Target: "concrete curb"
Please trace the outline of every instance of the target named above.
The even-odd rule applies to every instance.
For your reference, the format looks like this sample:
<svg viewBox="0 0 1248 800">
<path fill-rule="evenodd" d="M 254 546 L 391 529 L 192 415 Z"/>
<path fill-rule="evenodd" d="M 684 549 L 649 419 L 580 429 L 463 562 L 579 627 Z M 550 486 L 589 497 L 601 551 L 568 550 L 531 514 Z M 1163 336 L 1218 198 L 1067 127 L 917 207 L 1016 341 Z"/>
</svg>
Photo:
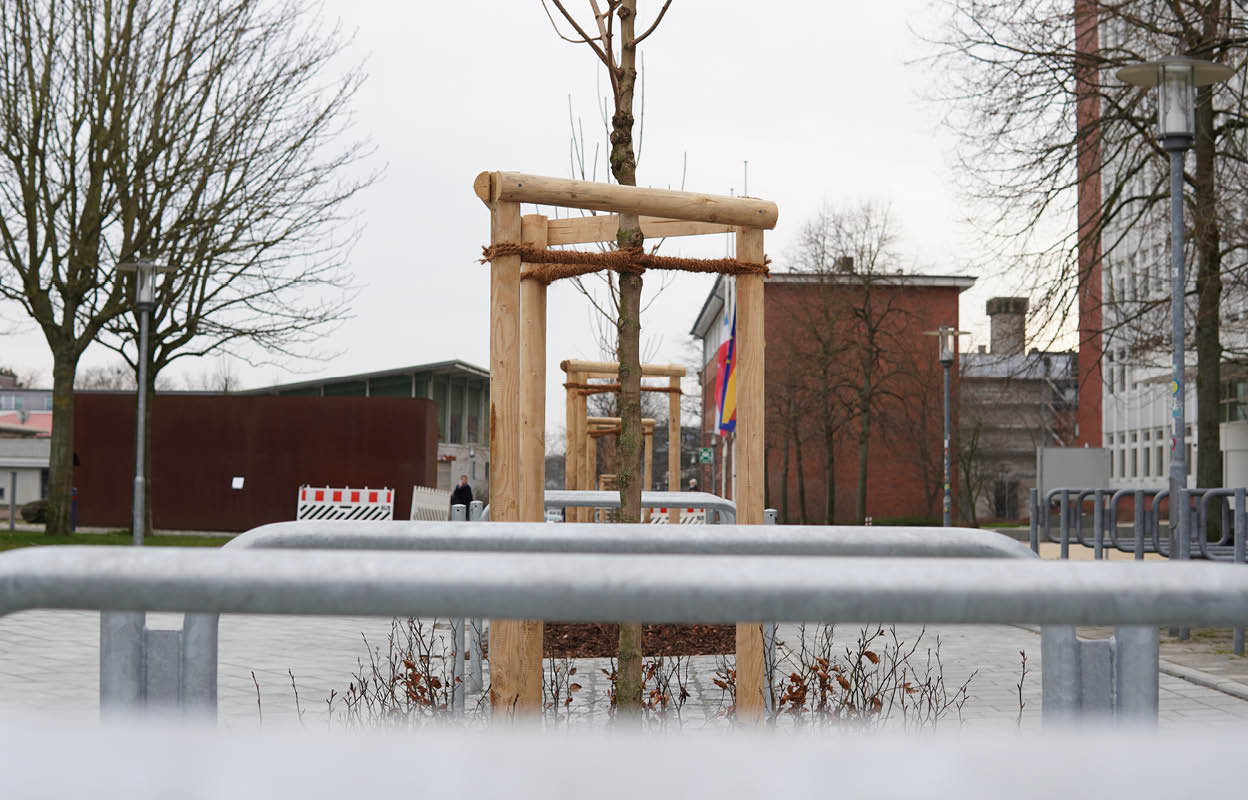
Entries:
<svg viewBox="0 0 1248 800">
<path fill-rule="evenodd" d="M 1207 688 L 1213 689 L 1244 700 L 1248 701 L 1248 686 L 1238 681 L 1228 679 L 1193 668 L 1184 666 L 1165 659 L 1159 659 L 1159 670 L 1164 673 Z"/>
<path fill-rule="evenodd" d="M 1182 679 L 1197 685 L 1219 691 L 1242 700 L 1248 701 L 1248 685 L 1241 682 L 1225 678 L 1194 668 L 1185 666 L 1163 658 L 1159 658 L 1159 672 Z M 1042 632 L 1039 627 L 1026 624 L 1015 625 L 1038 635 Z"/>
</svg>

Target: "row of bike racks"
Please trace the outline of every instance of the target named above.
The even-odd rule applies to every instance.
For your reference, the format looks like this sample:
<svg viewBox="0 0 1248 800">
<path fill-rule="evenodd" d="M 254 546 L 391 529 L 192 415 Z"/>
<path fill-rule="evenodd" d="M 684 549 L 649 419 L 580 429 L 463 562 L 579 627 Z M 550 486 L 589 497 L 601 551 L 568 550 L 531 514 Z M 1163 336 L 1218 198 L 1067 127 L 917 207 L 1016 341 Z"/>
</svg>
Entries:
<svg viewBox="0 0 1248 800">
<path fill-rule="evenodd" d="M 1094 560 L 1106 559 L 1109 548 L 1131 554 L 1135 560 L 1143 560 L 1147 553 L 1174 560 L 1200 559 L 1240 564 L 1248 563 L 1248 517 L 1245 488 L 1198 488 L 1181 490 L 1177 511 L 1186 516 L 1186 526 L 1168 524 L 1166 534 L 1162 534 L 1162 505 L 1164 501 L 1169 512 L 1169 490 L 1118 489 L 1063 487 L 1048 491 L 1041 502 L 1037 488 L 1030 491 L 1030 542 L 1032 550 L 1038 554 L 1041 541 L 1058 544 L 1060 559 L 1069 559 L 1072 542 L 1092 550 Z M 1233 651 L 1237 656 L 1245 653 L 1244 627 L 1233 628 Z M 1119 523 L 1120 509 L 1129 502 L 1131 511 L 1131 533 L 1125 536 Z M 1210 515 L 1220 519 L 1216 540 L 1210 541 Z M 1188 629 L 1175 627 L 1171 632 L 1183 639 L 1188 638 Z M 1057 508 L 1057 533 L 1053 529 L 1053 509 Z M 1181 527 L 1190 533 L 1185 537 L 1178 534 Z"/>
</svg>

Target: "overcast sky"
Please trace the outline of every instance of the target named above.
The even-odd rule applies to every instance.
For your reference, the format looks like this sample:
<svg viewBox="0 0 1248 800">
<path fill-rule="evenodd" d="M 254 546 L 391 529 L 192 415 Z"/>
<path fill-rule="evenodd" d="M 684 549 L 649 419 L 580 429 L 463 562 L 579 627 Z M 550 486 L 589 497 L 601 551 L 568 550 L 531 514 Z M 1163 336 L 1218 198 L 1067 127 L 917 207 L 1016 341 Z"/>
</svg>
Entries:
<svg viewBox="0 0 1248 800">
<path fill-rule="evenodd" d="M 379 0 L 325 0 L 325 15 L 353 35 L 347 58 L 365 62 L 368 78 L 356 101 L 356 132 L 372 139 L 383 175 L 355 204 L 364 230 L 349 264 L 361 287 L 353 315 L 324 345 L 342 354 L 325 362 L 230 366 L 247 386 L 384 369 L 456 358 L 488 367 L 488 267 L 476 263 L 489 235 L 488 212 L 471 191 L 474 175 L 490 169 L 569 177 L 569 97 L 584 126 L 589 153 L 604 140 L 597 99 L 607 88 L 590 50 L 558 40 L 537 0 L 396 3 Z M 778 203 L 780 224 L 767 235 L 766 249 L 780 270 L 803 222 L 823 203 L 852 203 L 863 199 L 891 203 L 900 230 L 907 271 L 962 275 L 974 240 L 960 220 L 950 167 L 954 142 L 940 126 L 942 109 L 922 99 L 934 71 L 918 60 L 927 50 L 917 34 L 940 24 L 929 4 L 916 0 L 861 4 L 731 0 L 676 0 L 659 30 L 644 43 L 645 117 L 638 180 L 643 185 L 679 187 L 686 157 L 685 188 L 722 194 L 743 192 L 743 162 L 749 161 L 749 193 Z M 563 358 L 598 358 L 589 304 L 569 285 L 555 284 L 549 294 L 549 430 L 561 430 L 563 415 L 557 364 Z M 686 362 L 690 327 L 714 278 L 679 274 L 643 315 L 643 332 L 655 362 Z M 983 274 L 961 300 L 961 325 L 975 334 L 964 348 L 987 342 L 985 299 L 1019 290 L 1009 279 Z M 51 365 L 41 336 L 30 327 L 7 339 L 2 362 L 22 371 L 39 370 L 47 383 Z M 668 241 L 665 254 L 724 255 L 725 236 Z M 109 352 L 92 347 L 81 362 L 86 366 L 110 363 Z M 218 364 L 186 362 L 181 374 L 211 372 Z M 660 2 L 641 0 L 641 18 L 648 23 Z M 569 7 L 584 11 L 585 0 L 569 0 Z"/>
</svg>

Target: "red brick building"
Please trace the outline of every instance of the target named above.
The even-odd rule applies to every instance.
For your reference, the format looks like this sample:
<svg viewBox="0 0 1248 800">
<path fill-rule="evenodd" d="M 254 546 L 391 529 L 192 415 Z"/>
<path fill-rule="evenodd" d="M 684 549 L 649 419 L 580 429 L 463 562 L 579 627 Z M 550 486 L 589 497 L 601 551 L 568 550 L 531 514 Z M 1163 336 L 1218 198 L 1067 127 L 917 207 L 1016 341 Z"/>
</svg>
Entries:
<svg viewBox="0 0 1248 800">
<path fill-rule="evenodd" d="M 969 277 L 902 274 L 866 274 L 848 271 L 831 274 L 773 273 L 766 283 L 766 506 L 779 509 L 781 522 L 850 523 L 869 516 L 876 523 L 905 520 L 939 520 L 942 481 L 943 381 L 935 337 L 923 334 L 944 325 L 958 326 L 958 296 L 975 282 Z M 732 497 L 733 469 L 729 442 L 716 433 L 716 354 L 732 327 L 724 324 L 724 308 L 731 308 L 731 280 L 720 277 L 705 302 L 690 333 L 702 342 L 703 446 L 713 447 L 713 463 L 703 466 L 700 482 L 705 490 Z M 953 408 L 957 408 L 956 363 L 954 367 Z"/>
</svg>

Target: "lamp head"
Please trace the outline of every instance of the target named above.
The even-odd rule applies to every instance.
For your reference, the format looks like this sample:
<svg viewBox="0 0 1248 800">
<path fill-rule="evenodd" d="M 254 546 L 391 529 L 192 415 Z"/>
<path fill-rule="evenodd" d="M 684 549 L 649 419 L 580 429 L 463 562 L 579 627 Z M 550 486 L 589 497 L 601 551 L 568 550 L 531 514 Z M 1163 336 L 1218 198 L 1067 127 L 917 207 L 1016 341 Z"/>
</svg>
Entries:
<svg viewBox="0 0 1248 800">
<path fill-rule="evenodd" d="M 135 305 L 138 310 L 150 310 L 154 307 L 156 283 L 158 274 L 173 272 L 175 268 L 171 266 L 159 264 L 150 260 L 137 260 L 139 261 L 119 264 L 117 270 L 122 273 L 135 273 L 136 288 L 135 299 Z"/>
<path fill-rule="evenodd" d="M 1195 133 L 1194 115 L 1195 89 L 1226 80 L 1235 73 L 1232 68 L 1209 61 L 1182 56 L 1172 56 L 1155 61 L 1124 67 L 1117 71 L 1117 77 L 1124 82 L 1145 88 L 1158 87 L 1158 115 L 1159 137 L 1164 141 L 1173 142 L 1183 150 L 1190 145 Z"/>
</svg>

